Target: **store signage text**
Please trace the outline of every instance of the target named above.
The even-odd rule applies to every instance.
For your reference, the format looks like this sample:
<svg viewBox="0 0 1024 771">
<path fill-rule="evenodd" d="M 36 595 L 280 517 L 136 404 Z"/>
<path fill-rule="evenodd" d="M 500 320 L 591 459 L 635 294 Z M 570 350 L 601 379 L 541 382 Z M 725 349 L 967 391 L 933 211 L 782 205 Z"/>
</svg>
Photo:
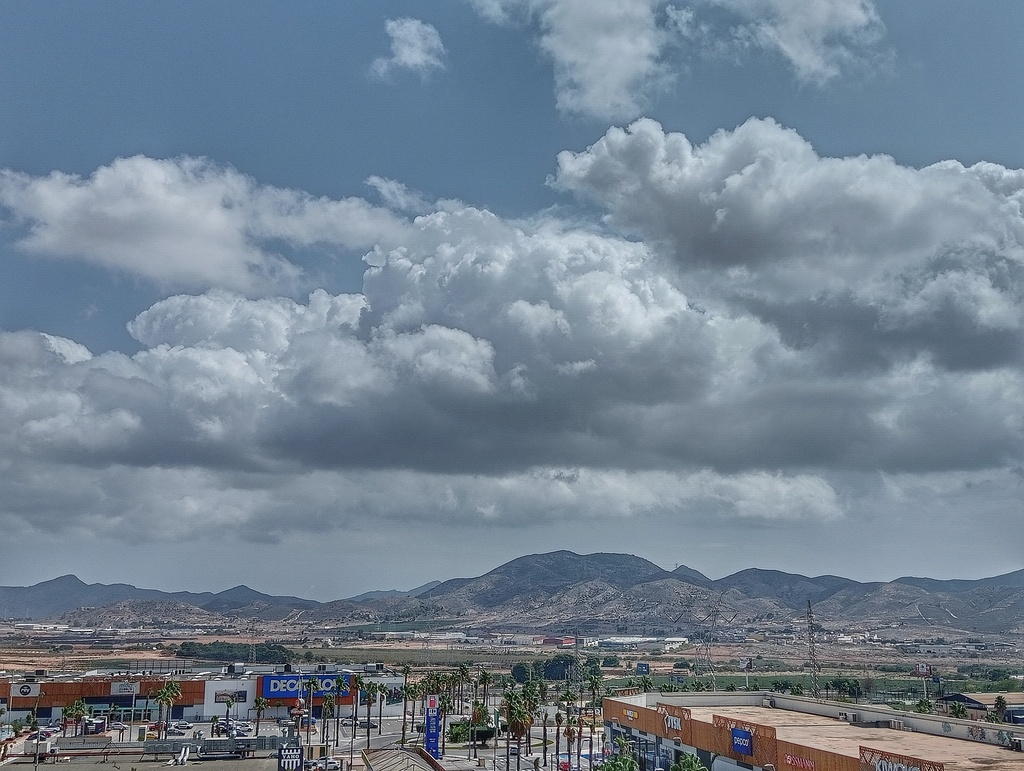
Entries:
<svg viewBox="0 0 1024 771">
<path fill-rule="evenodd" d="M 748 756 L 753 755 L 752 740 L 752 733 L 746 730 L 737 728 L 733 728 L 731 732 L 732 736 L 732 748 L 735 753 Z"/>
<path fill-rule="evenodd" d="M 349 675 L 312 675 L 308 677 L 292 675 L 268 675 L 263 677 L 262 684 L 262 695 L 266 698 L 290 698 L 308 695 L 310 679 L 316 683 L 313 692 L 313 696 L 323 696 L 329 694 L 336 695 L 336 681 L 340 686 L 342 695 L 349 695 Z"/>
</svg>

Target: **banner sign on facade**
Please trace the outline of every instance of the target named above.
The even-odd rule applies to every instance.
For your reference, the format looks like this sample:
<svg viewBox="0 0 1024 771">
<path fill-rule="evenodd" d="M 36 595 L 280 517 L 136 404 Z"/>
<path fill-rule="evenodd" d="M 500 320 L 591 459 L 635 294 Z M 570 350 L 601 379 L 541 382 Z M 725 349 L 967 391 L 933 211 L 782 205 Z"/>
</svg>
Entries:
<svg viewBox="0 0 1024 771">
<path fill-rule="evenodd" d="M 278 751 L 278 771 L 301 771 L 303 767 L 303 746 L 281 746 Z"/>
<path fill-rule="evenodd" d="M 753 756 L 753 752 L 752 733 L 747 730 L 736 728 L 731 729 L 732 743 L 732 749 L 735 753 L 747 756 Z"/>
<path fill-rule="evenodd" d="M 441 758 L 439 741 L 440 735 L 440 712 L 437 695 L 427 695 L 427 702 L 425 724 L 425 748 L 430 755 L 436 759 Z"/>
<path fill-rule="evenodd" d="M 113 681 L 110 685 L 110 695 L 115 696 L 139 695 L 140 691 L 140 683 L 137 681 Z"/>
<path fill-rule="evenodd" d="M 304 675 L 295 673 L 280 675 L 263 675 L 262 680 L 261 695 L 265 698 L 306 698 L 309 694 L 308 684 L 311 679 L 317 683 L 312 695 L 321 697 L 329 694 L 337 696 L 336 683 L 341 686 L 341 695 L 345 696 L 349 695 L 349 674 L 318 674 Z"/>
<path fill-rule="evenodd" d="M 234 704 L 244 704 L 247 700 L 247 692 L 244 690 L 219 690 L 214 692 L 214 703 L 228 703 L 229 699 Z"/>
<path fill-rule="evenodd" d="M 40 683 L 23 683 L 21 684 L 12 684 L 11 689 L 12 695 L 16 695 L 22 697 L 38 697 L 40 694 Z"/>
<path fill-rule="evenodd" d="M 909 756 L 902 755 L 864 746 L 860 746 L 860 766 L 863 771 L 944 771 L 944 764 L 940 762 L 935 762 Z"/>
</svg>

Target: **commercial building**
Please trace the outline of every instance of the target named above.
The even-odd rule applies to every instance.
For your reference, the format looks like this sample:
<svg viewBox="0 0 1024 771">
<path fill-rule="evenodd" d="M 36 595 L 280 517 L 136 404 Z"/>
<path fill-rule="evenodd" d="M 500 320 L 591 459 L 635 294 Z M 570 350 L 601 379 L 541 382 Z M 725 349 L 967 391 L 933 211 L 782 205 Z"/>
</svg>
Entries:
<svg viewBox="0 0 1024 771">
<path fill-rule="evenodd" d="M 735 771 L 740 768 L 782 771 L 972 771 L 984 769 L 1024 770 L 1024 733 L 1019 727 L 902 712 L 878 705 L 858 705 L 762 692 L 707 692 L 699 693 L 652 693 L 606 698 L 603 705 L 607 747 L 615 747 L 621 740 L 638 759 L 641 771 L 667 769 L 685 753 L 697 755 L 710 771 Z"/>
<path fill-rule="evenodd" d="M 31 712 L 42 722 L 60 718 L 65 707 L 81 699 L 95 716 L 116 714 L 120 720 L 135 722 L 152 721 L 157 718 L 159 707 L 154 697 L 168 680 L 177 681 L 182 694 L 172 707 L 170 718 L 196 721 L 225 716 L 229 711 L 232 717 L 255 719 L 255 697 L 267 698 L 270 706 L 262 717 L 268 720 L 287 717 L 297 698 L 309 700 L 311 680 L 315 685 L 312 690 L 312 715 L 320 718 L 324 696 L 331 695 L 337 705 L 336 713 L 343 717 L 352 714 L 354 701 L 350 685 L 353 675 L 359 675 L 364 681 L 387 685 L 387 690 L 372 707 L 372 715 L 400 715 L 402 708 L 401 688 L 404 678 L 373 665 L 372 670 L 339 668 L 329 665 L 314 665 L 312 672 L 288 667 L 250 667 L 232 664 L 219 672 L 195 672 L 183 670 L 165 674 L 113 673 L 94 673 L 56 678 L 45 675 L 0 679 L 0 706 L 7 710 L 2 722 L 24 721 Z"/>
</svg>

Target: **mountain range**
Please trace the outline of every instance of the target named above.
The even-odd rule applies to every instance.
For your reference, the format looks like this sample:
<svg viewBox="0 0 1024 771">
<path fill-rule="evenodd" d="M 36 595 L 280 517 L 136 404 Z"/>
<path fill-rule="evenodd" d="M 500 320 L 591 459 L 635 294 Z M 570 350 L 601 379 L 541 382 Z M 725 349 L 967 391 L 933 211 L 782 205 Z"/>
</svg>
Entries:
<svg viewBox="0 0 1024 771">
<path fill-rule="evenodd" d="M 519 557 L 478 577 L 432 582 L 411 591 L 380 591 L 328 602 L 265 594 L 241 585 L 218 593 L 165 592 L 122 584 L 86 584 L 70 574 L 28 587 L 0 587 L 0 616 L 36 619 L 62 619 L 64 623 L 85 626 L 129 626 L 152 623 L 238 624 L 247 620 L 279 625 L 314 624 L 318 627 L 373 623 L 379 625 L 428 621 L 463 628 L 603 634 L 688 634 L 712 624 L 725 627 L 801 628 L 810 602 L 816 621 L 827 627 L 854 630 L 905 629 L 892 633 L 894 637 L 910 636 L 911 630 L 930 629 L 935 636 L 953 633 L 1014 634 L 1024 632 L 1024 570 L 977 580 L 942 580 L 912 577 L 868 584 L 833 575 L 811 577 L 774 570 L 752 568 L 715 580 L 683 565 L 669 572 L 642 558 L 623 554 L 580 554 L 558 551 Z"/>
</svg>

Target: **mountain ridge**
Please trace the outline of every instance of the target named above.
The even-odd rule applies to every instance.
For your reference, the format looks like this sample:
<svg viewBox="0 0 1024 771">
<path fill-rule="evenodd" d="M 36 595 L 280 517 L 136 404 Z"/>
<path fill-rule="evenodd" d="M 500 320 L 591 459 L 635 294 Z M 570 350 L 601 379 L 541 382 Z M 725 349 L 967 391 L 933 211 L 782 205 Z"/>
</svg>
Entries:
<svg viewBox="0 0 1024 771">
<path fill-rule="evenodd" d="M 140 618 L 153 618 L 155 602 L 175 603 L 173 616 L 181 617 L 181 605 L 197 608 L 197 620 L 209 616 L 237 622 L 242 619 L 294 623 L 295 619 L 328 624 L 413 622 L 420 620 L 454 619 L 460 626 L 547 629 L 564 628 L 569 621 L 580 631 L 657 630 L 682 634 L 699 622 L 700 608 L 718 602 L 741 623 L 756 623 L 758 619 L 799 621 L 811 602 L 820 621 L 850 628 L 917 625 L 969 632 L 1011 633 L 1024 631 L 1024 570 L 980 579 L 937 579 L 905 576 L 888 582 L 861 582 L 835 575 L 808 576 L 772 569 L 748 568 L 714 580 L 683 565 L 669 571 L 636 555 L 609 553 L 580 554 L 563 550 L 517 557 L 479 576 L 430 582 L 407 592 L 387 590 L 326 602 L 291 596 L 269 595 L 241 584 L 218 592 L 166 592 L 123 584 L 87 584 L 71 573 L 25 587 L 0 587 L 0 616 L 37 619 L 73 617 L 78 624 L 91 617 L 76 610 L 118 607 L 110 615 L 129 625 L 134 606 Z"/>
</svg>

